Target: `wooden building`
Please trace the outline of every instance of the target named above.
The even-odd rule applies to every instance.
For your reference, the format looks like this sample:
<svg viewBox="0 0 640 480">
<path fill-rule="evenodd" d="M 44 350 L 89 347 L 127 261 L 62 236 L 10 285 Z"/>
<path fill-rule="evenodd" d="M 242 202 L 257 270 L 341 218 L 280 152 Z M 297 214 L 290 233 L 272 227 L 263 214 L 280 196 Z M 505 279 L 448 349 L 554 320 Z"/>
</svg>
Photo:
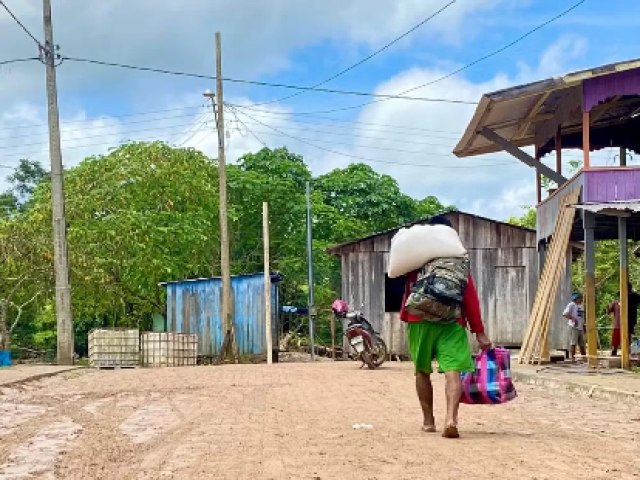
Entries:
<svg viewBox="0 0 640 480">
<path fill-rule="evenodd" d="M 599 240 L 620 240 L 620 270 L 622 357 L 622 366 L 629 367 L 629 347 L 626 317 L 628 312 L 627 296 L 628 280 L 628 240 L 640 240 L 640 166 L 627 163 L 628 151 L 640 153 L 640 59 L 605 65 L 486 94 L 482 96 L 475 113 L 454 152 L 459 158 L 505 151 L 534 169 L 538 193 L 536 244 L 542 259 L 550 245 L 560 238 L 583 243 L 585 266 L 585 308 L 589 362 L 594 367 L 598 360 L 595 263 L 595 242 Z M 563 151 L 567 149 L 582 149 L 582 168 L 570 179 L 563 172 Z M 598 165 L 592 151 L 615 148 L 616 165 Z M 558 187 L 545 199 L 541 190 L 542 175 L 556 183 Z M 553 288 L 541 289 L 541 307 L 555 301 L 557 294 Z M 558 220 L 563 212 L 569 211 L 571 216 L 565 228 Z M 546 353 L 537 342 L 534 354 L 544 359 Z M 538 319 L 543 316 L 532 316 L 531 325 L 540 332 Z M 552 153 L 552 167 L 543 162 L 543 156 Z M 534 146 L 532 156 L 520 148 Z"/>
<path fill-rule="evenodd" d="M 538 257 L 536 249 L 536 233 L 532 230 L 462 212 L 450 212 L 443 215 L 450 220 L 470 254 L 472 273 L 479 294 L 483 318 L 488 335 L 498 345 L 518 347 L 522 340 L 538 283 Z M 392 354 L 404 355 L 408 354 L 406 341 L 405 326 L 398 318 L 404 289 L 404 278 L 389 279 L 386 273 L 391 239 L 399 229 L 394 229 L 331 248 L 329 252 L 342 258 L 342 297 L 352 308 L 361 309 L 381 334 Z M 555 313 L 559 320 L 552 325 L 553 336 L 551 344 L 553 348 L 566 348 L 566 323 L 561 320 L 563 302 L 558 302 Z M 562 283 L 563 298 L 569 298 L 571 286 L 569 274 Z"/>
</svg>

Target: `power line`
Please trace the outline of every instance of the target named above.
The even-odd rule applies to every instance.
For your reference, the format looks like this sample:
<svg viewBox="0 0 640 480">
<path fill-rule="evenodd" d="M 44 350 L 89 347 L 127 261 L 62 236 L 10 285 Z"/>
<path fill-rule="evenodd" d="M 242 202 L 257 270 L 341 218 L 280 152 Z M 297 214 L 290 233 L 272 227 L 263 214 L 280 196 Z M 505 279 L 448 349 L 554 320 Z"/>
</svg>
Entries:
<svg viewBox="0 0 640 480">
<path fill-rule="evenodd" d="M 175 130 L 179 128 L 183 129 L 186 127 L 193 127 L 195 123 L 191 122 L 167 126 L 161 128 L 155 127 L 132 130 L 127 132 L 123 132 L 122 135 L 124 136 L 142 132 L 155 131 Z M 113 135 L 118 136 L 119 132 L 113 133 L 105 133 L 94 135 L 87 135 L 82 137 L 81 140 L 88 139 L 108 137 Z M 36 142 L 18 145 L 21 147 L 38 146 L 48 145 L 48 141 L 44 141 L 42 142 Z M 0 150 L 4 150 L 16 148 L 16 146 L 0 146 Z M 6 139 L 0 137 L 0 141 Z M 64 139 L 62 141 L 70 141 Z"/>
<path fill-rule="evenodd" d="M 142 141 L 158 141 L 158 135 L 148 136 L 136 138 L 122 139 L 115 142 L 118 146 L 133 142 Z M 98 142 L 100 143 L 95 143 L 85 144 L 63 147 L 64 150 L 70 150 L 93 147 L 102 147 L 106 146 L 113 147 L 115 143 Z M 39 150 L 33 150 L 35 151 L 16 152 L 12 152 L 8 154 L 3 154 L 2 158 L 15 157 L 27 157 L 36 154 L 43 153 Z M 170 135 L 175 136 L 181 133 L 183 134 L 185 130 L 181 129 L 175 132 L 166 132 L 165 135 Z M 161 140 L 168 144 L 172 142 Z M 100 136 L 104 138 L 104 135 Z M 41 145 L 47 145 L 45 143 Z"/>
<path fill-rule="evenodd" d="M 268 148 L 266 143 L 259 138 L 253 131 L 253 130 L 248 127 L 245 122 L 241 120 L 237 114 L 237 112 L 233 109 L 231 109 L 231 111 L 237 121 L 242 124 L 257 141 L 265 147 Z"/>
<path fill-rule="evenodd" d="M 203 104 L 196 106 L 188 106 L 175 108 L 133 113 L 128 114 L 91 117 L 81 120 L 71 120 L 63 122 L 67 125 L 69 124 L 84 123 L 97 120 L 125 118 L 139 116 L 152 115 L 152 114 L 169 112 L 190 110 L 204 108 Z M 0 128 L 0 131 L 15 130 L 40 127 L 47 128 L 49 124 L 45 123 L 39 124 L 25 124 L 9 127 L 4 127 Z M 178 117 L 160 117 L 156 119 L 150 119 L 145 121 L 135 122 L 123 122 L 120 124 L 127 124 L 140 123 L 166 119 L 169 118 L 180 118 Z"/>
<path fill-rule="evenodd" d="M 191 114 L 180 115 L 156 118 L 152 119 L 127 122 L 121 122 L 108 125 L 99 125 L 95 126 L 88 123 L 93 119 L 85 120 L 88 124 L 83 127 L 67 129 L 63 127 L 61 132 L 65 133 L 76 132 L 88 130 L 100 130 L 119 127 L 127 125 L 150 124 L 167 120 L 181 118 L 197 118 L 197 115 Z M 41 135 L 47 135 L 46 131 L 42 132 L 32 132 L 25 134 L 6 136 L 0 136 L 0 141 L 31 137 Z M 109 119 L 111 117 L 105 117 L 105 119 Z M 99 120 L 102 118 L 96 118 L 95 120 Z M 71 124 L 75 122 L 68 122 Z M 67 123 L 65 121 L 65 127 Z"/>
<path fill-rule="evenodd" d="M 569 13 L 583 4 L 586 0 L 580 0 L 567 9 L 537 26 L 500 48 L 489 53 L 449 73 L 431 81 L 404 91 L 400 95 L 415 91 L 424 87 L 429 86 L 449 78 L 483 61 L 493 57 L 507 50 L 531 35 L 541 29 Z"/>
<path fill-rule="evenodd" d="M 440 82 L 453 76 L 492 57 L 501 53 L 512 47 L 539 30 L 561 18 L 577 8 L 587 0 L 580 0 L 567 9 L 561 12 L 553 17 L 531 29 L 507 44 L 451 72 L 436 79 L 401 92 L 396 95 L 401 96 L 414 91 L 436 83 Z M 311 115 L 332 113 L 356 109 L 369 105 L 385 101 L 387 99 L 380 99 L 373 101 L 351 106 L 327 110 L 320 110 L 308 112 L 299 112 L 298 115 Z"/>
<path fill-rule="evenodd" d="M 311 88 L 316 88 L 328 83 L 363 64 L 389 48 L 418 29 L 440 14 L 455 3 L 458 0 L 451 0 L 450 2 L 442 7 L 434 13 L 430 15 L 414 26 L 382 47 L 355 63 L 326 79 L 312 86 Z M 302 91 L 270 101 L 257 104 L 255 105 L 264 105 L 282 102 L 300 95 L 303 95 L 307 91 Z"/>
<path fill-rule="evenodd" d="M 335 94 L 372 97 L 387 100 L 393 99 L 442 103 L 472 105 L 476 105 L 478 103 L 466 100 L 441 98 L 417 97 L 413 97 L 398 95 L 379 94 L 368 92 L 341 90 L 309 87 L 289 84 L 275 83 L 242 79 L 228 78 L 226 77 L 222 79 L 227 82 L 277 88 L 290 89 L 304 91 L 311 91 Z M 124 64 L 87 59 L 62 56 L 62 60 L 93 64 L 112 67 L 177 76 L 211 80 L 216 80 L 215 76 L 171 70 L 137 66 L 129 64 Z"/>
<path fill-rule="evenodd" d="M 343 130 L 338 132 L 323 130 L 311 129 L 298 126 L 291 126 L 287 125 L 287 130 L 292 130 L 318 134 L 341 136 L 352 138 L 359 138 L 373 140 L 379 140 L 396 142 L 400 142 L 407 144 L 425 145 L 439 147 L 446 147 L 452 149 L 455 145 L 449 144 L 426 142 L 405 138 L 394 138 L 386 136 L 373 135 L 373 136 L 351 133 Z M 422 135 L 422 137 L 430 137 L 448 140 L 455 140 L 449 138 L 430 135 Z M 412 136 L 416 134 L 408 134 Z M 379 131 L 378 129 L 373 132 Z"/>
<path fill-rule="evenodd" d="M 254 115 L 263 116 L 302 116 L 305 118 L 315 118 L 329 121 L 330 123 L 351 124 L 383 127 L 396 129 L 449 134 L 456 135 L 462 135 L 463 131 L 444 130 L 423 128 L 414 126 L 402 125 L 397 125 L 369 122 L 365 122 L 357 120 L 343 120 L 320 115 L 311 115 L 299 114 L 295 112 L 286 112 L 263 110 L 254 109 L 250 106 L 241 105 L 227 102 L 226 105 L 244 110 L 248 110 L 252 111 Z M 300 123 L 317 124 L 322 125 L 322 123 L 304 121 L 297 119 L 295 121 Z"/>
<path fill-rule="evenodd" d="M 39 60 L 39 58 L 37 57 L 29 57 L 27 58 L 20 58 L 8 60 L 0 61 L 0 66 L 1 66 L 18 63 L 33 61 Z"/>
<path fill-rule="evenodd" d="M 17 17 L 8 7 L 3 0 L 0 0 L 0 6 L 2 6 L 13 19 L 21 28 L 36 44 L 39 48 L 43 48 L 41 43 L 28 29 Z"/>
<path fill-rule="evenodd" d="M 454 168 L 452 169 L 460 168 L 467 169 L 478 165 L 468 166 L 446 165 L 432 165 L 403 162 L 394 162 L 381 160 L 350 154 L 327 148 L 321 146 L 304 139 L 291 135 L 277 128 L 264 123 L 254 118 L 250 115 L 246 113 L 242 114 L 246 116 L 267 128 L 283 136 L 323 151 L 348 158 L 375 163 L 381 163 L 385 164 L 411 166 L 425 168 Z M 484 165 L 487 166 L 498 166 L 496 165 Z"/>
<path fill-rule="evenodd" d="M 462 132 L 458 132 L 430 129 L 425 129 L 417 127 L 413 127 L 394 125 L 388 125 L 375 123 L 355 121 L 318 122 L 295 119 L 289 121 L 292 123 L 306 125 L 316 125 L 339 129 L 344 133 L 345 125 L 355 125 L 359 131 L 370 132 L 376 133 L 377 132 L 389 133 L 399 135 L 414 136 L 443 139 L 455 141 Z M 259 118 L 275 119 L 274 117 L 262 114 Z M 315 117 L 304 117 L 307 118 L 317 118 Z M 390 130 L 398 130 L 396 131 L 388 131 Z"/>
</svg>

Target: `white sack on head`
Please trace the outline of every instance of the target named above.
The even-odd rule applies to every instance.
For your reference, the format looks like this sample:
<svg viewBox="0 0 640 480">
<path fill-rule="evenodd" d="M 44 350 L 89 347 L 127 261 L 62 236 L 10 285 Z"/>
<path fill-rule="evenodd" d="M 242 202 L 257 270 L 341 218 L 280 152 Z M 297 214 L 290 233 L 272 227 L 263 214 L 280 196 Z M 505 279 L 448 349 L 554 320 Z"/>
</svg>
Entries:
<svg viewBox="0 0 640 480">
<path fill-rule="evenodd" d="M 389 278 L 396 278 L 423 267 L 427 263 L 436 258 L 447 257 L 461 257 L 467 253 L 456 231 L 445 225 L 415 225 L 409 228 L 402 228 L 392 237 L 389 257 L 388 274 Z"/>
</svg>

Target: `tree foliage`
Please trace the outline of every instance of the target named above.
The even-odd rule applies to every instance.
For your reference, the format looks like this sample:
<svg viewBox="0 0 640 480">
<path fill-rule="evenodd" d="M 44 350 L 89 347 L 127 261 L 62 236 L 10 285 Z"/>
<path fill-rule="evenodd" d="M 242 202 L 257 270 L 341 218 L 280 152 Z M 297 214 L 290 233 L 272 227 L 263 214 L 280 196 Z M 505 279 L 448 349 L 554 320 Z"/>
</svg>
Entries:
<svg viewBox="0 0 640 480">
<path fill-rule="evenodd" d="M 65 172 L 66 211 L 76 344 L 80 354 L 85 353 L 87 330 L 97 326 L 136 326 L 149 329 L 153 313 L 163 312 L 165 301 L 160 282 L 220 274 L 219 220 L 217 163 L 194 149 L 176 148 L 157 142 L 126 144 L 103 156 L 90 157 Z M 453 208 L 442 204 L 433 196 L 418 201 L 402 193 L 392 177 L 379 174 L 367 165 L 355 164 L 314 178 L 302 157 L 283 148 L 244 155 L 227 169 L 229 228 L 233 274 L 262 271 L 262 202 L 269 202 L 272 269 L 284 273 L 283 302 L 305 306 L 307 299 L 306 214 L 306 182 L 312 183 L 313 243 L 316 301 L 321 310 L 338 294 L 340 287 L 339 261 L 325 252 L 329 246 L 436 214 Z M 25 161 L 11 179 L 16 202 L 13 215 L 0 217 L 0 246 L 7 260 L 0 266 L 0 298 L 12 288 L 12 279 L 28 273 L 15 294 L 15 306 L 30 301 L 22 310 L 22 318 L 12 337 L 22 346 L 50 349 L 55 346 L 55 317 L 52 260 L 51 192 L 47 174 L 34 163 Z M 15 320 L 18 310 L 13 306 L 7 315 Z"/>
</svg>

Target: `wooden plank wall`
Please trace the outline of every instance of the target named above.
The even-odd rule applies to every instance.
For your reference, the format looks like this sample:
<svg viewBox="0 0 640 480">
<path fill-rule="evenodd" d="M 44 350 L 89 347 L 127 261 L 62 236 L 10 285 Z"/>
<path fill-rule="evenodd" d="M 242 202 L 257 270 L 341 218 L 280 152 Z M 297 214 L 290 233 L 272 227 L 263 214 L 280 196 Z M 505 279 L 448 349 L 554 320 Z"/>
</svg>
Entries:
<svg viewBox="0 0 640 480">
<path fill-rule="evenodd" d="M 497 222 L 453 211 L 448 216 L 459 233 L 470 254 L 474 280 L 479 294 L 484 322 L 487 332 L 495 343 L 518 347 L 523 338 L 538 282 L 538 261 L 535 232 L 517 228 Z M 352 309 L 361 309 L 386 342 L 391 353 L 407 356 L 405 326 L 394 312 L 384 312 L 385 300 L 385 275 L 390 241 L 395 231 L 349 245 L 342 253 L 342 295 Z M 562 311 L 571 290 L 570 273 L 561 284 L 550 335 L 550 348 L 566 348 L 566 324 L 562 320 Z M 571 259 L 568 255 L 569 271 Z"/>
</svg>

